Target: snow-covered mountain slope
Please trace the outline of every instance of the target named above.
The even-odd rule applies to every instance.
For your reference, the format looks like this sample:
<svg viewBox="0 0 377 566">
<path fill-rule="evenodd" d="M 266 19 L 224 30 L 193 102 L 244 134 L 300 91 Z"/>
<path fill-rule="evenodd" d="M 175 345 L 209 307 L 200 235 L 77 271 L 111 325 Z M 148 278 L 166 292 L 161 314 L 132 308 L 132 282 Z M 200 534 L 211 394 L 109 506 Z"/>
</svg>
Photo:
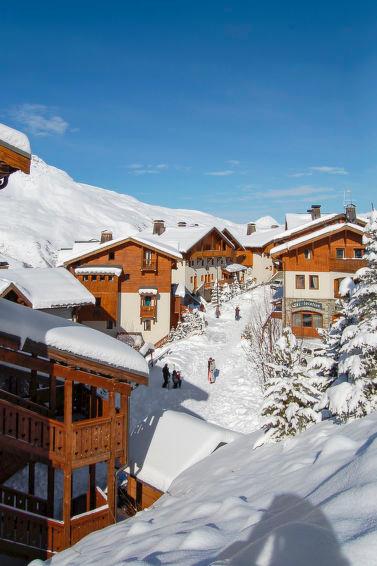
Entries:
<svg viewBox="0 0 377 566">
<path fill-rule="evenodd" d="M 18 260 L 34 267 L 54 264 L 57 248 L 70 246 L 75 239 L 88 239 L 99 236 L 101 229 L 111 229 L 116 237 L 138 231 L 150 226 L 154 219 L 163 219 L 169 224 L 175 225 L 180 220 L 201 225 L 214 225 L 244 228 L 231 222 L 197 211 L 166 208 L 142 203 L 133 197 L 75 182 L 67 173 L 49 165 L 34 155 L 30 177 L 18 172 L 11 176 L 7 188 L 0 192 L 0 201 L 2 216 L 0 231 L 0 254 L 14 260 Z"/>
<path fill-rule="evenodd" d="M 329 421 L 317 424 L 291 440 L 252 449 L 258 433 L 247 435 L 220 449 L 183 473 L 174 481 L 168 492 L 152 508 L 139 513 L 132 519 L 90 535 L 71 548 L 52 558 L 52 566 L 92 566 L 134 564 L 224 565 L 245 566 L 371 566 L 377 564 L 377 475 L 377 413 L 342 426 Z"/>
</svg>

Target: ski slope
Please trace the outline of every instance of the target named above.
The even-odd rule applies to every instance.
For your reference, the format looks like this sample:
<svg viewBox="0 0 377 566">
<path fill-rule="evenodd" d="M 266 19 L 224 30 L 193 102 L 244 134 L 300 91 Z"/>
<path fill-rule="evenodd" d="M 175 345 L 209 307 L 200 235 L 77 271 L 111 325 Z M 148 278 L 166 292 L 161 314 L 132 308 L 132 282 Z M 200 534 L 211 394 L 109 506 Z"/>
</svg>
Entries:
<svg viewBox="0 0 377 566">
<path fill-rule="evenodd" d="M 256 430 L 259 426 L 259 411 L 262 398 L 256 373 L 247 361 L 240 336 L 254 309 L 262 308 L 265 289 L 260 288 L 237 297 L 221 306 L 221 317 L 216 320 L 213 306 L 208 306 L 206 316 L 208 323 L 205 334 L 173 342 L 156 351 L 155 356 L 158 360 L 151 372 L 149 387 L 138 387 L 131 397 L 131 410 L 132 426 L 153 415 L 157 417 L 166 409 L 181 410 L 237 432 L 247 433 Z M 174 368 L 180 370 L 183 377 L 182 389 L 162 389 L 162 367 L 167 362 L 172 373 Z M 215 384 L 209 384 L 207 377 L 207 361 L 210 356 L 215 358 L 218 375 Z M 240 306 L 241 320 L 235 322 L 234 311 L 236 305 Z"/>
</svg>

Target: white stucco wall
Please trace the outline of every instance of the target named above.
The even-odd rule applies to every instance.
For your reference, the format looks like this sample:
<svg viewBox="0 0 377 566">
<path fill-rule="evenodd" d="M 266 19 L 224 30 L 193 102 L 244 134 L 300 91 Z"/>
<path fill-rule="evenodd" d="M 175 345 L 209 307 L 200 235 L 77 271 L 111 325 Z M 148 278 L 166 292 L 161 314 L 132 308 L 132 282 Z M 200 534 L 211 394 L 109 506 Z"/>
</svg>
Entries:
<svg viewBox="0 0 377 566">
<path fill-rule="evenodd" d="M 178 262 L 178 269 L 172 272 L 172 283 L 184 283 L 187 289 L 191 292 L 194 290 L 194 278 L 196 274 L 197 278 L 197 287 L 199 288 L 205 281 L 205 276 L 208 275 L 213 276 L 213 281 L 222 279 L 222 267 L 226 267 L 226 262 L 220 258 L 214 258 L 213 262 L 206 259 L 204 260 L 195 260 L 193 266 L 190 265 L 188 261 L 184 260 L 182 262 Z M 203 282 L 201 279 L 202 275 L 204 278 Z M 209 263 L 214 263 L 214 265 L 209 265 Z M 191 282 L 192 277 L 193 281 Z"/>
<path fill-rule="evenodd" d="M 334 279 L 343 278 L 349 276 L 349 273 L 332 272 L 312 272 L 288 271 L 284 273 L 284 294 L 286 298 L 309 299 L 334 299 Z M 317 275 L 319 278 L 319 290 L 309 289 L 309 275 Z M 305 275 L 305 289 L 296 289 L 296 275 Z"/>
<path fill-rule="evenodd" d="M 252 276 L 256 278 L 256 283 L 259 284 L 266 282 L 272 277 L 273 273 L 273 263 L 272 258 L 268 255 L 257 252 L 253 252 L 253 259 Z"/>
<path fill-rule="evenodd" d="M 156 319 L 152 320 L 152 326 L 150 331 L 145 331 L 143 323 L 140 318 L 140 310 L 141 298 L 139 293 L 120 293 L 119 325 L 128 332 L 140 332 L 145 341 L 155 343 L 166 336 L 170 331 L 170 312 L 171 306 L 170 301 L 171 293 L 159 293 L 157 297 L 157 315 Z"/>
</svg>

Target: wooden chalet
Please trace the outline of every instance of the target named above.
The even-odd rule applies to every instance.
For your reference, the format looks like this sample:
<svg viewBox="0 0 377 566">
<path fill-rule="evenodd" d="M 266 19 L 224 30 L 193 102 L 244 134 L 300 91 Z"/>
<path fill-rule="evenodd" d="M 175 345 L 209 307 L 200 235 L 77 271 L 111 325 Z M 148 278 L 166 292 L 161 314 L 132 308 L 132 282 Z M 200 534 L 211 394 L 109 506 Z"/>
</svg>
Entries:
<svg viewBox="0 0 377 566">
<path fill-rule="evenodd" d="M 0 299 L 0 552 L 32 558 L 37 557 L 46 558 L 72 545 L 91 532 L 116 522 L 116 465 L 123 466 L 128 462 L 129 397 L 134 386 L 148 383 L 148 367 L 142 356 L 128 346 L 92 329 Z M 25 467 L 29 473 L 23 485 L 18 477 L 16 485 L 12 479 L 17 472 Z M 106 494 L 99 486 L 99 474 L 105 468 Z M 42 485 L 36 470 L 45 472 L 46 486 Z"/>
<path fill-rule="evenodd" d="M 30 145 L 26 135 L 3 124 L 0 124 L 0 189 L 4 188 L 8 185 L 9 176 L 16 171 L 21 171 L 27 174 L 30 174 L 31 152 Z"/>
</svg>

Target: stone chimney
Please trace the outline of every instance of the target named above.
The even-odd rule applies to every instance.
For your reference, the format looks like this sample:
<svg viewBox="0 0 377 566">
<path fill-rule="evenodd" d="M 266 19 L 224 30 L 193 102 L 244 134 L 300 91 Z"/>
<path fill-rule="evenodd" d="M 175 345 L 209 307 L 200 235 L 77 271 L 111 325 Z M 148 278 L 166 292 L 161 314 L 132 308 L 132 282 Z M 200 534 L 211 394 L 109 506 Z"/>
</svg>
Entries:
<svg viewBox="0 0 377 566">
<path fill-rule="evenodd" d="M 179 221 L 177 224 L 178 227 L 185 227 L 187 226 L 187 222 L 185 221 Z"/>
<path fill-rule="evenodd" d="M 345 210 L 346 212 L 346 218 L 347 222 L 354 223 L 356 223 L 356 217 L 357 219 L 356 211 L 356 207 L 354 204 L 350 203 L 348 204 L 347 205 Z"/>
<path fill-rule="evenodd" d="M 256 231 L 256 224 L 253 222 L 249 222 L 247 225 L 247 235 L 250 235 Z"/>
<path fill-rule="evenodd" d="M 165 230 L 165 224 L 164 220 L 154 220 L 153 223 L 153 234 L 156 235 L 161 235 Z"/>
<path fill-rule="evenodd" d="M 321 205 L 319 205 L 313 204 L 309 210 L 308 208 L 308 213 L 312 214 L 311 215 L 311 219 L 314 220 L 315 220 L 321 217 L 321 213 L 320 208 L 321 210 Z"/>
<path fill-rule="evenodd" d="M 102 244 L 106 242 L 110 241 L 113 239 L 113 235 L 111 231 L 107 230 L 102 230 L 104 231 L 101 231 L 100 243 Z"/>
</svg>

